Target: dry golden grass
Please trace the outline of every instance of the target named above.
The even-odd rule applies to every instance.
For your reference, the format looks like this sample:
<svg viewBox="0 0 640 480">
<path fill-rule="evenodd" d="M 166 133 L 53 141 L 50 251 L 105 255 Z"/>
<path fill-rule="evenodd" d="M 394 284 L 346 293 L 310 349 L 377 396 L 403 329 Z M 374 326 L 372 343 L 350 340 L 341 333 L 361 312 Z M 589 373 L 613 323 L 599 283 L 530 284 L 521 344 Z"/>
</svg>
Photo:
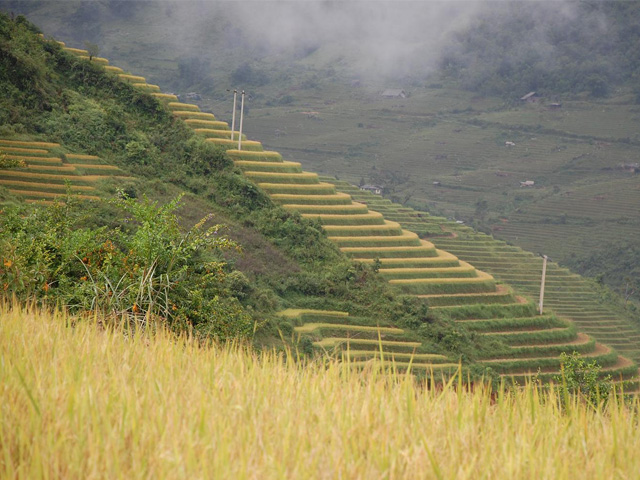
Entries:
<svg viewBox="0 0 640 480">
<path fill-rule="evenodd" d="M 146 83 L 146 79 L 144 77 L 140 76 L 133 75 L 127 74 L 118 74 L 118 77 L 122 80 L 131 83 Z"/>
<path fill-rule="evenodd" d="M 88 56 L 89 55 L 88 51 L 84 49 L 80 49 L 68 47 L 63 46 L 63 49 L 68 52 L 72 53 L 76 55 L 84 56 Z"/>
<path fill-rule="evenodd" d="M 64 156 L 69 160 L 98 160 L 101 158 L 99 157 L 94 155 L 80 154 L 73 154 L 69 153 Z"/>
<path fill-rule="evenodd" d="M 44 155 L 49 154 L 48 150 L 41 149 L 25 148 L 16 147 L 0 146 L 0 152 L 7 153 L 30 154 L 40 154 Z"/>
<path fill-rule="evenodd" d="M 62 165 L 62 160 L 58 157 L 36 157 L 21 155 L 6 155 L 5 158 L 10 159 L 21 160 L 28 163 L 31 162 L 36 162 L 49 164 L 56 165 Z"/>
<path fill-rule="evenodd" d="M 197 106 L 198 105 L 179 102 L 170 102 L 167 107 L 171 110 L 186 111 L 192 111 L 199 112 L 200 110 L 201 109 Z"/>
<path fill-rule="evenodd" d="M 156 93 L 152 93 L 150 94 L 160 100 L 177 101 L 178 99 L 177 95 L 172 94 Z"/>
<path fill-rule="evenodd" d="M 95 191 L 95 187 L 89 186 L 68 185 L 60 184 L 46 184 L 46 190 L 58 190 L 63 192 L 67 190 L 67 188 L 74 192 L 79 191 Z M 0 179 L 0 185 L 11 187 L 11 186 L 18 187 L 27 187 L 36 188 L 41 185 L 37 183 L 25 181 Z"/>
<path fill-rule="evenodd" d="M 159 93 L 161 90 L 159 86 L 158 85 L 143 83 L 132 83 L 132 86 L 146 92 L 150 92 Z"/>
<path fill-rule="evenodd" d="M 32 141 L 26 141 L 10 140 L 0 139 L 0 145 L 8 145 L 30 147 L 38 147 L 53 148 L 61 146 L 57 143 L 48 142 Z"/>
<path fill-rule="evenodd" d="M 33 197 L 38 198 L 51 198 L 66 197 L 66 193 L 60 193 L 50 192 L 35 190 L 9 189 L 10 193 L 17 195 Z M 77 194 L 73 197 L 85 200 L 100 200 L 100 197 L 92 195 Z M 37 184 L 32 186 L 37 187 Z"/>
<path fill-rule="evenodd" d="M 113 66 L 104 66 L 105 70 L 110 72 L 113 73 L 124 73 L 124 71 L 122 68 Z"/>
<path fill-rule="evenodd" d="M 67 317 L 4 307 L 0 313 L 0 478 L 15 479 L 225 478 L 234 479 L 304 478 L 581 479 L 636 478 L 640 467 L 637 400 L 629 407 L 614 399 L 607 408 L 597 410 L 578 402 L 570 402 L 568 410 L 561 412 L 554 392 L 542 393 L 531 387 L 492 396 L 479 386 L 471 393 L 455 387 L 457 382 L 439 389 L 423 389 L 410 376 L 386 375 L 366 363 L 362 371 L 334 362 L 302 366 L 273 353 L 258 354 L 236 346 L 200 348 L 191 341 L 164 333 L 124 335 L 121 331 L 101 328 L 91 321 L 70 322 Z"/>
</svg>

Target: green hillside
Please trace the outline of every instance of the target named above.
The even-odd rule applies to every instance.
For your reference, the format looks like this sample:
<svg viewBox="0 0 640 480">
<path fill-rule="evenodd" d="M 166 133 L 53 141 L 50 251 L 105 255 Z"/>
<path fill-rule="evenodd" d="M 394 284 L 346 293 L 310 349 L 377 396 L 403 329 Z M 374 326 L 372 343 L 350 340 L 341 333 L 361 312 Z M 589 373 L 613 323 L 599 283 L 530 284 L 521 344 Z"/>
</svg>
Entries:
<svg viewBox="0 0 640 480">
<path fill-rule="evenodd" d="M 545 381 L 560 373 L 561 354 L 577 351 L 602 365 L 603 373 L 620 380 L 635 377 L 637 365 L 579 331 L 582 325 L 554 315 L 536 316 L 534 304 L 476 267 L 420 238 L 419 234 L 402 228 L 402 223 L 385 218 L 386 213 L 357 202 L 314 174 L 303 172 L 299 163 L 284 161 L 279 153 L 264 150 L 260 142 L 244 140 L 244 150 L 237 150 L 227 123 L 193 105 L 177 101 L 174 95 L 161 93 L 141 76 L 124 73 L 103 59 L 91 59 L 86 51 L 68 48 L 28 33 L 30 26 L 20 18 L 13 23 L 4 18 L 5 36 L 15 44 L 43 54 L 36 66 L 42 76 L 26 78 L 43 81 L 41 97 L 32 106 L 24 102 L 25 88 L 18 84 L 16 70 L 10 70 L 4 83 L 16 93 L 6 100 L 24 123 L 6 124 L 5 152 L 18 148 L 35 152 L 40 145 L 19 137 L 37 132 L 48 140 L 64 141 L 39 152 L 51 159 L 55 149 L 62 149 L 59 160 L 68 160 L 69 165 L 45 165 L 48 176 L 59 168 L 82 175 L 88 171 L 120 168 L 129 182 L 134 172 L 139 177 L 131 191 L 153 192 L 161 199 L 171 184 L 205 196 L 211 208 L 231 223 L 232 235 L 240 241 L 253 239 L 253 256 L 264 255 L 267 241 L 292 262 L 274 269 L 273 254 L 260 270 L 257 265 L 238 262 L 237 267 L 257 285 L 237 285 L 229 292 L 257 321 L 271 318 L 259 332 L 263 342 L 269 343 L 276 327 L 290 330 L 308 349 L 339 350 L 357 361 L 383 355 L 390 356 L 399 368 L 419 368 L 428 372 L 452 369 L 459 358 L 506 377 L 524 378 L 536 373 Z M 9 193 L 37 201 L 36 188 L 9 189 Z M 18 66 L 26 68 L 25 57 L 8 50 Z M 57 71 L 58 92 L 50 87 L 50 71 Z M 117 96 L 125 100 L 128 111 L 117 110 Z M 63 151 L 73 146 L 91 154 L 71 154 Z M 121 114 L 122 125 L 113 125 L 112 111 Z M 72 97 L 77 103 L 62 106 L 55 101 Z M 14 172 L 23 175 L 38 164 L 27 162 L 26 169 Z M 191 205 L 206 208 L 198 196 Z M 350 255 L 358 261 L 352 265 L 342 254 Z M 21 177 L 20 181 L 39 183 L 31 177 Z M 33 116 L 39 108 L 52 113 Z M 46 190 L 40 190 L 41 198 L 49 201 Z M 158 177 L 169 184 L 161 188 Z M 75 120 L 79 125 L 64 129 Z M 140 180 L 140 172 L 150 180 Z"/>
<path fill-rule="evenodd" d="M 598 277 L 618 293 L 638 302 L 640 286 L 636 269 L 640 254 L 632 239 L 640 233 L 637 215 L 632 215 L 637 189 L 637 176 L 627 166 L 638 162 L 638 93 L 634 78 L 638 71 L 638 7 L 632 2 L 564 2 L 561 9 L 551 3 L 523 2 L 500 9 L 454 10 L 450 17 L 469 15 L 471 20 L 437 43 L 433 68 L 387 75 L 366 75 L 355 67 L 358 53 L 344 50 L 339 38 L 308 44 L 302 41 L 278 50 L 252 26 L 267 7 L 255 5 L 239 17 L 196 2 L 171 3 L 103 1 L 99 2 L 5 2 L 7 10 L 26 13 L 48 32 L 83 48 L 86 40 L 100 47 L 101 55 L 144 76 L 167 92 L 199 92 L 199 107 L 229 121 L 232 112 L 228 88 L 244 87 L 249 93 L 245 132 L 313 170 L 352 182 L 383 183 L 388 197 L 422 210 L 460 220 L 528 250 L 542 252 L 578 273 Z M 387 88 L 403 88 L 410 98 L 381 98 L 380 93 Z M 524 103 L 518 99 L 533 90 L 539 94 L 537 103 Z M 535 181 L 533 188 L 520 188 L 520 181 Z"/>
<path fill-rule="evenodd" d="M 146 249 L 169 249 L 187 260 L 178 272 L 165 274 L 169 286 L 185 281 L 186 286 L 168 290 L 172 303 L 158 313 L 176 330 L 193 328 L 200 334 L 227 338 L 242 321 L 242 334 L 252 336 L 256 347 L 281 346 L 297 339 L 298 318 L 282 313 L 292 309 L 338 311 L 361 329 L 320 328 L 308 332 L 326 338 L 359 340 L 379 338 L 392 352 L 405 353 L 397 359 L 402 364 L 415 353 L 424 374 L 434 365 L 472 364 L 478 352 L 489 345 L 481 337 L 460 346 L 440 343 L 435 332 L 454 331 L 455 325 L 443 321 L 426 323 L 426 308 L 417 301 L 398 295 L 371 267 L 350 262 L 327 238 L 319 224 L 278 207 L 248 179 L 216 143 L 228 146 L 228 126 L 193 105 L 177 102 L 174 95 L 160 93 L 139 76 L 126 73 L 103 58 L 90 58 L 86 50 L 71 48 L 37 34 L 37 29 L 18 16 L 14 21 L 1 14 L 0 30 L 3 40 L 0 86 L 7 95 L 2 98 L 1 155 L 24 161 L 21 167 L 1 170 L 3 206 L 0 233 L 2 296 L 65 304 L 79 314 L 98 303 L 118 315 L 144 321 L 140 294 L 136 298 L 134 283 L 121 291 L 116 287 L 141 274 Z M 206 232 L 214 238 L 223 232 L 243 250 L 192 254 L 178 249 L 187 240 L 172 221 L 176 195 L 186 192 L 177 211 L 182 229 L 202 244 L 207 241 L 198 228 L 210 224 L 209 213 L 223 226 Z M 252 150 L 237 152 L 258 161 L 281 156 L 263 151 L 259 142 L 245 141 Z M 310 354 L 315 350 L 312 339 L 301 339 L 301 353 Z M 104 286 L 96 283 L 93 275 L 105 276 Z M 149 273 L 165 264 L 150 264 Z M 363 347 L 375 356 L 377 348 Z M 36 204 L 27 208 L 22 201 Z"/>
</svg>

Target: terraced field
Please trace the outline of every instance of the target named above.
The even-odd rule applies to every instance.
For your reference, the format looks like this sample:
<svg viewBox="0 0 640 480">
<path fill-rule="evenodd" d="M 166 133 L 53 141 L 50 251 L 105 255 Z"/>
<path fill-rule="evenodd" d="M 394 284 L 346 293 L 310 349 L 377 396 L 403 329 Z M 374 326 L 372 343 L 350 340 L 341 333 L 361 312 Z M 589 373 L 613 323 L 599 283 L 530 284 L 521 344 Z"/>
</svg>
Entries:
<svg viewBox="0 0 640 480">
<path fill-rule="evenodd" d="M 393 204 L 389 201 L 358 189 L 343 182 L 336 182 L 339 190 L 350 193 L 359 201 L 379 210 L 384 210 L 387 217 L 396 220 L 404 226 L 414 226 L 418 231 L 422 224 L 434 244 L 456 255 L 461 259 L 483 269 L 512 286 L 517 294 L 532 299 L 538 299 L 542 265 L 542 259 L 538 256 L 457 223 Z M 640 361 L 640 326 L 625 313 L 603 303 L 600 299 L 600 295 L 593 283 L 559 266 L 553 262 L 549 262 L 547 267 L 544 306 L 560 318 L 571 322 L 582 332 L 612 347 L 635 361 Z"/>
<path fill-rule="evenodd" d="M 491 226 L 495 236 L 518 244 L 533 251 L 553 251 L 557 258 L 566 259 L 574 252 L 592 251 L 611 242 L 611 232 L 616 232 L 615 236 L 617 240 L 630 240 L 640 235 L 640 219 L 637 214 L 637 206 L 640 201 L 640 176 L 628 177 L 575 188 L 539 201 L 509 216 L 501 222 Z"/>
<path fill-rule="evenodd" d="M 370 196 L 365 198 L 358 189 L 341 183 L 339 192 L 335 183 L 321 179 L 315 173 L 303 172 L 299 163 L 284 161 L 278 152 L 264 151 L 261 143 L 242 139 L 242 150 L 238 144 L 238 132 L 231 132 L 227 124 L 217 120 L 213 114 L 201 112 L 197 106 L 178 102 L 174 96 L 151 91 L 152 95 L 165 102 L 175 116 L 182 119 L 210 142 L 225 148 L 238 167 L 286 209 L 299 212 L 302 216 L 317 220 L 340 249 L 358 261 L 375 265 L 379 272 L 402 293 L 415 296 L 428 304 L 435 315 L 458 322 L 493 340 L 497 348 L 480 360 L 502 375 L 519 379 L 537 373 L 545 380 L 560 372 L 559 353 L 576 351 L 597 361 L 616 379 L 625 379 L 637 375 L 637 367 L 634 362 L 619 356 L 610 348 L 596 342 L 587 334 L 577 332 L 581 324 L 552 314 L 537 316 L 534 302 L 515 293 L 491 274 L 477 269 L 474 260 L 483 260 L 465 249 L 460 233 L 470 234 L 469 229 L 452 228 L 445 222 Z M 282 313 L 298 321 L 297 333 L 311 337 L 316 348 L 347 348 L 347 354 L 359 362 L 376 356 L 375 350 L 390 355 L 402 367 L 408 360 L 424 369 L 450 368 L 451 361 L 425 349 L 420 342 L 412 341 L 405 332 L 390 325 L 378 325 L 366 319 L 354 319 L 342 313 L 290 310 Z M 144 78 L 116 72 L 122 79 L 149 90 Z M 535 281 L 533 278 L 517 277 L 522 293 L 527 294 Z M 491 244 L 494 239 L 469 239 L 476 249 Z M 516 265 L 528 255 L 521 251 L 512 251 Z M 612 330 L 599 333 L 601 339 L 615 339 Z M 571 312 L 582 313 L 574 303 L 565 305 Z M 587 297 L 587 292 L 576 287 L 574 295 Z M 549 300 L 561 306 L 560 300 L 550 293 Z M 420 237 L 438 234 L 430 242 Z M 437 247 L 454 247 L 452 254 Z M 557 279 L 550 275 L 549 286 Z M 557 278 L 561 282 L 568 278 Z"/>
<path fill-rule="evenodd" d="M 117 167 L 105 164 L 97 157 L 88 155 L 65 153 L 59 144 L 46 142 L 0 139 L 0 153 L 12 159 L 20 160 L 24 163 L 24 167 L 0 170 L 0 185 L 6 188 L 11 193 L 25 199 L 26 202 L 52 203 L 55 199 L 66 196 L 67 189 L 82 199 L 98 200 L 96 182 L 115 176 L 123 179 L 126 175 Z"/>
<path fill-rule="evenodd" d="M 364 366 L 368 360 L 381 358 L 395 369 L 400 370 L 410 369 L 419 371 L 448 373 L 458 368 L 458 363 L 452 361 L 443 355 L 432 353 L 404 331 L 391 325 L 381 325 L 368 319 L 351 317 L 345 312 L 304 309 L 288 309 L 281 312 L 282 316 L 294 321 L 294 329 L 299 339 L 303 337 L 309 338 L 315 347 L 333 353 L 340 352 L 344 357 L 348 357 L 350 364 L 356 366 Z"/>
</svg>

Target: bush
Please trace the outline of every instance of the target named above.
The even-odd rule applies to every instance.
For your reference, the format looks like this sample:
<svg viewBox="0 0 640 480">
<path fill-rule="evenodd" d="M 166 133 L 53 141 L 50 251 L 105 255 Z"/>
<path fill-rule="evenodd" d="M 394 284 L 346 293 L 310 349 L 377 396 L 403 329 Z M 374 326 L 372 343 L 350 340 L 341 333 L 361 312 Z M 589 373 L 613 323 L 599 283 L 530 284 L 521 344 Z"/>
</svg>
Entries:
<svg viewBox="0 0 640 480">
<path fill-rule="evenodd" d="M 610 392 L 612 388 L 611 380 L 611 376 L 607 375 L 605 378 L 601 378 L 601 373 L 602 367 L 598 365 L 595 360 L 589 363 L 576 352 L 571 354 L 561 353 L 561 375 L 555 377 L 555 381 L 560 385 L 562 397 L 564 404 L 568 405 L 570 395 L 576 395 L 591 405 L 595 407 L 607 401 Z"/>
<path fill-rule="evenodd" d="M 230 274 L 219 253 L 238 246 L 220 234 L 221 226 L 217 225 L 204 229 L 207 217 L 185 233 L 181 232 L 174 212 L 179 204 L 179 197 L 162 207 L 145 199 L 137 201 L 121 194 L 121 198 L 111 201 L 112 207 L 126 218 L 122 227 L 79 228 L 81 218 L 77 202 L 70 196 L 65 203 L 31 211 L 25 216 L 17 209 L 5 213 L 0 220 L 0 249 L 2 253 L 0 279 L 5 295 L 14 294 L 21 300 L 33 299 L 44 303 L 59 302 L 78 312 L 99 312 L 107 318 L 138 323 L 161 321 L 178 330 L 194 328 L 200 335 L 222 339 L 247 336 L 253 331 L 253 320 L 243 309 L 237 297 L 245 294 L 248 286 L 240 274 Z"/>
</svg>

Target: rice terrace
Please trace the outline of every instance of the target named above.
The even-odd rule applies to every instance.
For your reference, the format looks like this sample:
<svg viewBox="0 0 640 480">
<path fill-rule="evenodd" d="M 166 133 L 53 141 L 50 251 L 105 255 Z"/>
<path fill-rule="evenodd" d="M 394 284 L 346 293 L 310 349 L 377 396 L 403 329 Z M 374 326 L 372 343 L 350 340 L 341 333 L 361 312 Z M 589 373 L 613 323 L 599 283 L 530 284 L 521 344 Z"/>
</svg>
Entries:
<svg viewBox="0 0 640 480">
<path fill-rule="evenodd" d="M 40 2 L 0 0 L 0 478 L 452 478 L 630 479 L 639 473 L 640 311 L 639 123 L 640 9 L 634 2 L 420 2 L 140 2 L 123 0 Z"/>
</svg>

